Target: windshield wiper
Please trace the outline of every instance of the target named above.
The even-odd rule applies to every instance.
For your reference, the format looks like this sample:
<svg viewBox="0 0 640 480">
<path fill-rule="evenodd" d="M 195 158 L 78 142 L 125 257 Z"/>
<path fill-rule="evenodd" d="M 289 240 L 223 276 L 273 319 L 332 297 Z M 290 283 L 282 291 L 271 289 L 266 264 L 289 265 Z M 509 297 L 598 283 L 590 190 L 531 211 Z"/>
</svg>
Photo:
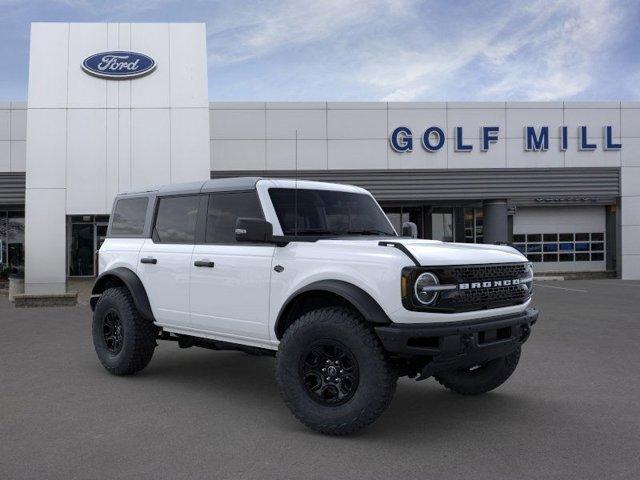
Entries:
<svg viewBox="0 0 640 480">
<path fill-rule="evenodd" d="M 324 229 L 305 229 L 303 230 L 298 230 L 297 232 L 289 231 L 288 230 L 287 235 L 335 235 L 344 234 L 344 232 L 333 231 Z"/>
<path fill-rule="evenodd" d="M 373 229 L 353 230 L 349 231 L 345 230 L 340 230 L 314 229 L 305 229 L 297 231 L 297 235 L 333 235 L 337 236 L 352 235 L 375 235 L 394 236 L 393 234 L 385 231 Z M 294 235 L 294 232 L 291 231 L 287 231 L 287 235 Z"/>
<path fill-rule="evenodd" d="M 346 232 L 349 234 L 370 235 L 377 235 L 392 236 L 394 235 L 390 233 L 385 231 L 374 229 L 364 229 L 362 230 L 356 230 Z"/>
</svg>

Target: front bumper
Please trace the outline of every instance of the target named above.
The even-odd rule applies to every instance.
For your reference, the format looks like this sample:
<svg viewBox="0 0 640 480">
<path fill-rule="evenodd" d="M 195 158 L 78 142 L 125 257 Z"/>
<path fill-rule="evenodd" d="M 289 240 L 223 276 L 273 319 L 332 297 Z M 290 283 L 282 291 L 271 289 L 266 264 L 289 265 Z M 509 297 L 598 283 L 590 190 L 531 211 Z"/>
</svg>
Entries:
<svg viewBox="0 0 640 480">
<path fill-rule="evenodd" d="M 517 314 L 466 321 L 429 324 L 394 324 L 375 327 L 376 332 L 386 350 L 391 353 L 401 357 L 410 358 L 419 357 L 427 363 L 422 370 L 419 379 L 423 379 L 441 371 L 469 367 L 512 353 L 529 338 L 532 325 L 538 320 L 538 309 L 530 308 Z"/>
</svg>

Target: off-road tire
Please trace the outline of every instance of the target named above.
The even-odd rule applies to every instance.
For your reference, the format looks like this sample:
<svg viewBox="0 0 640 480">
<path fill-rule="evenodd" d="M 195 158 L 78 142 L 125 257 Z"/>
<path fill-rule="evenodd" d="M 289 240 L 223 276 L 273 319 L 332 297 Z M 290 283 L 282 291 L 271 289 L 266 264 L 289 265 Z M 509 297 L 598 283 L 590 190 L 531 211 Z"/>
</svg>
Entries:
<svg viewBox="0 0 640 480">
<path fill-rule="evenodd" d="M 102 293 L 96 305 L 93 317 L 92 330 L 94 347 L 98 357 L 104 368 L 114 375 L 128 375 L 133 374 L 145 368 L 152 358 L 156 345 L 157 327 L 150 321 L 142 318 L 136 308 L 130 293 L 125 287 L 109 288 Z M 115 311 L 121 324 L 121 336 L 120 349 L 115 353 L 111 351 L 105 339 L 104 327 L 105 317 L 109 314 L 113 315 Z"/>
<path fill-rule="evenodd" d="M 478 395 L 491 391 L 503 384 L 514 372 L 518 364 L 521 353 L 521 349 L 518 346 L 517 350 L 506 356 L 495 359 L 488 362 L 475 369 L 460 369 L 440 373 L 434 376 L 437 381 L 446 388 L 463 395 Z"/>
<path fill-rule="evenodd" d="M 357 313 L 345 308 L 329 307 L 312 311 L 301 316 L 289 327 L 282 338 L 276 358 L 276 380 L 281 394 L 286 404 L 299 421 L 314 430 L 328 435 L 345 435 L 350 434 L 374 422 L 388 407 L 395 391 L 398 376 L 371 327 Z M 327 405 L 320 403 L 307 388 L 301 371 L 307 351 L 319 342 L 334 342 L 345 348 L 356 362 L 358 381 L 349 399 L 337 405 Z"/>
</svg>

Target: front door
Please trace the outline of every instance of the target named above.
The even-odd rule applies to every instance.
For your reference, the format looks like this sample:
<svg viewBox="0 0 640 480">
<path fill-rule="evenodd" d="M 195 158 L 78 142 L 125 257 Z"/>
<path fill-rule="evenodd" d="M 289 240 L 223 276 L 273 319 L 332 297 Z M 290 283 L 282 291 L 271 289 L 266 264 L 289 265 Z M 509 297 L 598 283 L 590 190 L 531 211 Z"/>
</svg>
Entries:
<svg viewBox="0 0 640 480">
<path fill-rule="evenodd" d="M 71 228 L 70 260 L 69 265 L 69 276 L 76 277 L 86 277 L 95 275 L 94 265 L 95 241 L 94 223 L 72 223 Z"/>
<path fill-rule="evenodd" d="M 196 245 L 193 251 L 191 266 L 191 322 L 193 327 L 219 337 L 249 341 L 263 341 L 269 339 L 268 323 L 269 315 L 269 290 L 272 259 L 275 247 L 271 245 L 237 243 L 235 239 L 235 226 L 237 217 L 264 218 L 255 190 L 250 192 L 233 192 L 210 194 L 208 202 L 204 244 Z"/>
<path fill-rule="evenodd" d="M 191 259 L 194 248 L 196 225 L 200 195 L 183 195 L 159 198 L 152 239 L 146 239 L 139 253 L 138 264 L 138 274 L 146 289 L 154 316 L 158 324 L 165 326 L 172 326 L 181 328 L 190 326 L 189 284 L 191 268 Z"/>
</svg>

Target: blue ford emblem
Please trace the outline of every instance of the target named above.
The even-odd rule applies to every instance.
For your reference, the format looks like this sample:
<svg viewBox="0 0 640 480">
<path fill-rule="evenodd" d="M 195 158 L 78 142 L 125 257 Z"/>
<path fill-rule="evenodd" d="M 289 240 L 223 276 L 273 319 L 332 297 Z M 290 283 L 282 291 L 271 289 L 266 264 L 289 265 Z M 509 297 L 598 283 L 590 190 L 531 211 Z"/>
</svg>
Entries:
<svg viewBox="0 0 640 480">
<path fill-rule="evenodd" d="M 155 61 L 150 57 L 141 53 L 122 51 L 112 51 L 94 54 L 85 59 L 82 63 L 82 67 L 85 72 L 96 77 L 108 79 L 130 79 L 143 76 L 153 71 L 156 67 Z"/>
</svg>

